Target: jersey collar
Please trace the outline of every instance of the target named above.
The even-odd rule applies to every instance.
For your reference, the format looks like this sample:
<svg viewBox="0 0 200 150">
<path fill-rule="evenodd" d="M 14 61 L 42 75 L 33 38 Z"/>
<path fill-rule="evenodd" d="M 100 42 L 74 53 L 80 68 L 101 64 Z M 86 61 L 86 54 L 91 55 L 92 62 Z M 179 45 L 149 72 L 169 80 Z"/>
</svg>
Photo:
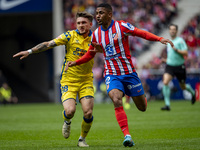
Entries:
<svg viewBox="0 0 200 150">
<path fill-rule="evenodd" d="M 112 20 L 111 23 L 107 29 L 103 29 L 103 28 L 101 25 L 101 30 L 106 31 L 111 27 L 112 27 L 113 23 L 114 25 L 114 20 Z"/>
<path fill-rule="evenodd" d="M 92 35 L 92 31 L 90 29 L 88 36 L 90 37 Z M 77 30 L 79 29 L 74 30 L 80 35 L 81 35 L 79 31 Z"/>
</svg>

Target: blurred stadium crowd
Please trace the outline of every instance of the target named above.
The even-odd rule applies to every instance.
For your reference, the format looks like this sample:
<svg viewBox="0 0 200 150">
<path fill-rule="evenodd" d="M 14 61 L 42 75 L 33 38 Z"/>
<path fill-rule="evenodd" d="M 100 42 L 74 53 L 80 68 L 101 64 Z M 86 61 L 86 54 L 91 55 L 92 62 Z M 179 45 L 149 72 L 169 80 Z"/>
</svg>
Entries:
<svg viewBox="0 0 200 150">
<path fill-rule="evenodd" d="M 86 11 L 94 15 L 95 15 L 95 10 L 97 5 L 103 2 L 105 2 L 110 3 L 113 7 L 113 19 L 116 20 L 123 20 L 128 22 L 141 29 L 146 30 L 155 34 L 157 34 L 161 31 L 163 27 L 166 27 L 174 15 L 175 17 L 177 13 L 177 0 L 105 0 L 83 0 L 76 0 L 72 1 L 64 0 L 64 24 L 65 30 L 75 29 L 75 15 L 77 11 Z M 140 38 L 132 38 L 131 36 L 130 41 L 130 48 L 132 56 L 138 56 L 143 50 L 147 50 L 149 45 L 149 42 Z M 92 30 L 96 29 L 98 26 L 96 21 L 95 18 L 93 22 L 93 26 Z"/>
</svg>

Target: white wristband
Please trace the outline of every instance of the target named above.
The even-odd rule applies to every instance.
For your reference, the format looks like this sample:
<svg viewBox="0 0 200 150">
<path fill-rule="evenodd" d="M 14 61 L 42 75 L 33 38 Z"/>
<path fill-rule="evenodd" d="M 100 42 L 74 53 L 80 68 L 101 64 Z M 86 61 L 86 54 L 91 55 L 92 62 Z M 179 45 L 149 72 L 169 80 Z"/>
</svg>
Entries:
<svg viewBox="0 0 200 150">
<path fill-rule="evenodd" d="M 32 49 L 28 49 L 30 50 L 27 50 L 29 54 L 32 54 L 33 53 Z"/>
</svg>

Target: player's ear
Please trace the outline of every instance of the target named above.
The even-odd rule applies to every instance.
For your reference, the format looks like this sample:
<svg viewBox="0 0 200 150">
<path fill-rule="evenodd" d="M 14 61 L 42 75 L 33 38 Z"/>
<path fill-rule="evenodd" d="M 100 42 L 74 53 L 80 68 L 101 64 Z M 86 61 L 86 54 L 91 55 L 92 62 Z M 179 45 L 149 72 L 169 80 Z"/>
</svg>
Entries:
<svg viewBox="0 0 200 150">
<path fill-rule="evenodd" d="M 113 19 L 112 18 L 112 11 L 108 11 L 108 14 L 109 18 Z"/>
<path fill-rule="evenodd" d="M 90 27 L 92 27 L 93 23 L 91 21 L 90 23 Z"/>
</svg>

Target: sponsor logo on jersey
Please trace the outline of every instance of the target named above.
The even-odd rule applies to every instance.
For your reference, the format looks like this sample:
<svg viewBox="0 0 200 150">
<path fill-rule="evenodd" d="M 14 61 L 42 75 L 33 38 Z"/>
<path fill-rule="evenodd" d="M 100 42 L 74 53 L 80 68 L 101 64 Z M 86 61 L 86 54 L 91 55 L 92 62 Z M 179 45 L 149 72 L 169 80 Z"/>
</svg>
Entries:
<svg viewBox="0 0 200 150">
<path fill-rule="evenodd" d="M 109 44 L 107 46 L 106 44 L 105 50 L 106 52 L 106 56 L 109 56 L 113 55 L 113 45 Z"/>
<path fill-rule="evenodd" d="M 126 23 L 122 22 L 122 26 L 123 26 L 129 29 L 130 30 L 134 30 L 134 26 L 129 23 Z"/>
</svg>

